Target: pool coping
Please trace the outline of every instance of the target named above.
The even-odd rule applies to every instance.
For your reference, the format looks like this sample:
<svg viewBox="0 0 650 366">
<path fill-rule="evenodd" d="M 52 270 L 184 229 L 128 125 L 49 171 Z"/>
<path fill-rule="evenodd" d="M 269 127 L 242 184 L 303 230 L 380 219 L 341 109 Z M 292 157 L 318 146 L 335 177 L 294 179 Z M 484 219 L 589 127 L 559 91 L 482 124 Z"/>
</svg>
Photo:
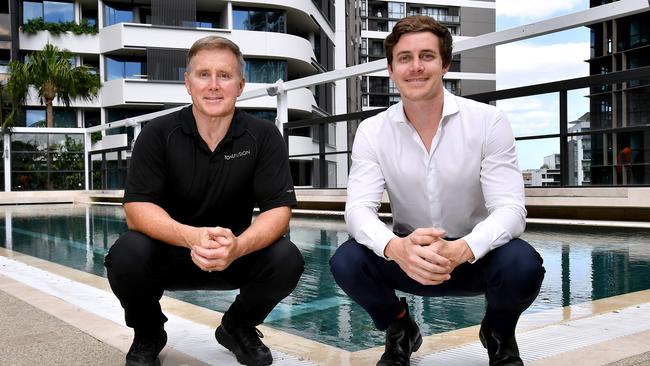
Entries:
<svg viewBox="0 0 650 366">
<path fill-rule="evenodd" d="M 10 279 L 4 275 L 0 275 L 0 289 L 41 309 L 123 352 L 128 350 L 132 334 L 129 328 L 75 307 L 18 281 Z M 273 349 L 294 356 L 299 360 L 320 365 L 359 365 L 374 364 L 383 351 L 383 347 L 376 347 L 355 352 L 351 352 L 265 326 L 260 326 L 265 336 L 264 341 Z M 523 316 L 518 327 L 519 334 L 553 325 L 567 323 L 612 312 L 650 302 L 650 290 L 645 290 L 567 307 L 549 310 Z M 112 296 L 108 282 L 105 278 L 3 248 L 0 248 L 0 255 L 7 258 L 24 264 L 106 292 Z M 424 337 L 423 345 L 414 357 L 426 355 L 464 346 L 478 341 L 478 326 L 470 327 Z M 167 314 L 172 314 L 214 328 L 220 323 L 221 313 L 165 296 L 161 301 L 163 308 Z M 165 358 L 178 364 L 205 364 L 189 356 L 168 346 L 165 350 Z M 545 364 L 543 359 L 535 363 Z M 558 357 L 554 354 L 549 359 Z M 650 343 L 647 348 L 650 352 Z"/>
</svg>

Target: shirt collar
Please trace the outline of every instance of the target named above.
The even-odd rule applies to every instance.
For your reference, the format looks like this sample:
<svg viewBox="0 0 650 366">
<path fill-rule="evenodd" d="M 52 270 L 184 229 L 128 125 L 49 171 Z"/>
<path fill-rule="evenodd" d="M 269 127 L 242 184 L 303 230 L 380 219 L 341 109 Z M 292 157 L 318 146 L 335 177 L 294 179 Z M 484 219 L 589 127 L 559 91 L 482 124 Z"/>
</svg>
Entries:
<svg viewBox="0 0 650 366">
<path fill-rule="evenodd" d="M 459 111 L 458 102 L 457 104 L 456 96 L 447 90 L 443 88 L 443 92 L 444 100 L 443 105 L 442 118 L 453 115 Z M 391 120 L 400 123 L 407 123 L 407 119 L 405 115 L 402 100 L 390 108 L 390 114 Z"/>
<path fill-rule="evenodd" d="M 241 136 L 245 132 L 246 128 L 245 124 L 246 120 L 244 117 L 245 112 L 240 111 L 239 108 L 235 108 L 233 118 L 228 131 L 223 139 L 228 139 L 232 137 L 236 137 Z M 189 105 L 181 110 L 179 116 L 181 126 L 184 133 L 191 135 L 198 136 L 198 130 L 197 130 L 195 118 L 192 112 L 192 105 Z"/>
</svg>

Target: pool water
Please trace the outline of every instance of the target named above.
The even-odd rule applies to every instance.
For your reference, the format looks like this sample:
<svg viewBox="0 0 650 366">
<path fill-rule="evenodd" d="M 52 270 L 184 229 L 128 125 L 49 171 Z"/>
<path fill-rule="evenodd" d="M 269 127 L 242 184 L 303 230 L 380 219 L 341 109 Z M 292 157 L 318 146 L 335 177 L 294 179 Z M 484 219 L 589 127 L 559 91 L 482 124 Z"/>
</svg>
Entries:
<svg viewBox="0 0 650 366">
<path fill-rule="evenodd" d="M 530 242 L 542 255 L 547 273 L 539 296 L 526 313 L 533 313 L 650 288 L 650 231 L 629 229 L 600 229 L 577 227 L 539 227 L 529 226 L 522 238 Z M 383 345 L 383 333 L 375 330 L 368 315 L 336 286 L 327 263 L 338 245 L 348 239 L 344 224 L 340 219 L 320 218 L 292 218 L 289 237 L 302 251 L 306 264 L 305 271 L 295 291 L 278 305 L 265 321 L 266 325 L 313 340 L 351 351 Z M 118 206 L 51 205 L 0 207 L 0 230 L 4 230 L 5 235 L 0 235 L 0 246 L 19 252 L 97 275 L 106 277 L 103 259 L 109 248 L 126 228 L 123 209 Z M 484 312 L 485 302 L 482 296 L 468 297 L 423 298 L 406 295 L 411 309 L 424 335 L 439 333 L 479 324 Z M 165 295 L 221 312 L 225 311 L 236 296 L 237 291 L 175 291 Z"/>
</svg>

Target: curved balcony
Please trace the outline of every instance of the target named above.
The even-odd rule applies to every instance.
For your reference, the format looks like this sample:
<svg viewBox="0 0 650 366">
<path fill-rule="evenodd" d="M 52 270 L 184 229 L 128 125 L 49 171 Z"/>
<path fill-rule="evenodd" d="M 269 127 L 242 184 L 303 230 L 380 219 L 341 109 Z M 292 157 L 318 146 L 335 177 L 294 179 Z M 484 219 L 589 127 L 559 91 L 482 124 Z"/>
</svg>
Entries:
<svg viewBox="0 0 650 366">
<path fill-rule="evenodd" d="M 245 56 L 250 56 L 298 60 L 310 64 L 316 58 L 311 45 L 309 41 L 301 37 L 282 33 L 255 31 L 233 30 L 232 34 L 229 38 L 238 45 Z M 277 46 L 282 44 L 282 48 Z"/>
<path fill-rule="evenodd" d="M 151 81 L 135 79 L 117 79 L 104 82 L 101 92 L 101 106 L 104 107 L 116 106 L 128 104 L 151 105 L 176 104 L 190 104 L 191 100 L 182 82 L 162 81 Z"/>
<path fill-rule="evenodd" d="M 99 34 L 99 50 L 103 53 L 108 53 L 127 48 L 145 48 L 188 49 L 199 38 L 211 35 L 219 35 L 230 39 L 240 47 L 244 55 L 261 57 L 298 60 L 310 65 L 315 56 L 312 47 L 309 41 L 303 38 L 289 34 L 268 32 L 248 31 L 237 30 L 233 31 L 186 28 L 159 27 L 148 24 L 120 23 L 102 29 Z M 284 47 L 277 47 L 280 43 Z"/>
<path fill-rule="evenodd" d="M 145 105 L 179 105 L 192 103 L 183 82 L 163 81 L 152 81 L 133 79 L 116 79 L 105 82 L 101 90 L 101 106 L 106 107 L 132 104 Z M 289 91 L 289 109 L 298 111 L 311 112 L 312 105 L 316 105 L 313 95 L 308 88 Z M 239 102 L 239 107 L 276 109 L 276 97 L 266 96 L 250 100 Z M 265 88 L 267 84 L 250 83 L 246 85 L 245 90 L 251 90 Z"/>
</svg>

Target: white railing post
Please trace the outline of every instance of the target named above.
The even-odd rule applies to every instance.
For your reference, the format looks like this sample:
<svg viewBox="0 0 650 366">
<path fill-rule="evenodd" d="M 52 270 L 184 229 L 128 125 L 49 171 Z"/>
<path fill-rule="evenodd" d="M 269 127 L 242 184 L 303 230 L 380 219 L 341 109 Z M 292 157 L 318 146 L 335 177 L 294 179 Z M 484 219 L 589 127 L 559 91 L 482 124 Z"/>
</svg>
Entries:
<svg viewBox="0 0 650 366">
<path fill-rule="evenodd" d="M 85 180 L 84 178 L 85 184 L 85 190 L 88 191 L 90 186 L 90 181 L 92 178 L 90 174 L 91 159 L 89 153 L 91 150 L 91 143 L 92 145 L 91 137 L 91 133 L 84 129 L 84 164 Z"/>
<path fill-rule="evenodd" d="M 4 165 L 4 182 L 5 192 L 11 192 L 11 137 L 9 132 L 5 132 L 3 135 L 3 141 L 4 147 L 3 151 Z"/>
<path fill-rule="evenodd" d="M 266 89 L 269 96 L 276 96 L 277 100 L 277 108 L 275 124 L 283 136 L 284 124 L 288 122 L 288 102 L 287 91 L 284 86 L 284 81 L 280 79 L 272 86 L 271 86 Z"/>
</svg>

